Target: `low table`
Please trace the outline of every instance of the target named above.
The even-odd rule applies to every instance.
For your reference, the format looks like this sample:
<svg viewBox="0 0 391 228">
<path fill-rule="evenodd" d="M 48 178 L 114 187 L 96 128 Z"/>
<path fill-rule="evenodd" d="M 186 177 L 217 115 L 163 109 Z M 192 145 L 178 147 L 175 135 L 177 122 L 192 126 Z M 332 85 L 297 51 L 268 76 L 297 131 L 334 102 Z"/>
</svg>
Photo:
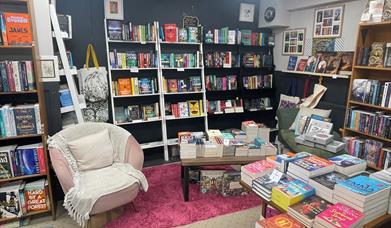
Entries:
<svg viewBox="0 0 391 228">
<path fill-rule="evenodd" d="M 243 165 L 257 161 L 266 159 L 265 158 L 265 156 L 238 157 L 234 157 L 233 156 L 229 157 L 217 157 L 205 158 L 185 159 L 181 159 L 181 177 L 183 192 L 184 200 L 185 202 L 189 200 L 189 174 L 190 168 L 194 167 L 205 166 L 230 165 Z"/>
</svg>

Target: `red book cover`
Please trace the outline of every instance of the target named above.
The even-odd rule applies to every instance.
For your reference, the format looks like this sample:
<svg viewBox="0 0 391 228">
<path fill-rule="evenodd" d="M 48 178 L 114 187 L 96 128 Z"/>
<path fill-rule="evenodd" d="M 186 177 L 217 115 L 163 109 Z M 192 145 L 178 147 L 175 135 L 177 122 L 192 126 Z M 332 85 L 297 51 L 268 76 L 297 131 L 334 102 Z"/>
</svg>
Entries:
<svg viewBox="0 0 391 228">
<path fill-rule="evenodd" d="M 46 169 L 45 159 L 44 150 L 42 146 L 41 146 L 37 148 L 38 161 L 39 165 L 40 174 L 46 174 L 47 170 Z"/>
<path fill-rule="evenodd" d="M 251 45 L 256 45 L 256 36 L 257 34 L 253 32 L 251 35 Z"/>
<path fill-rule="evenodd" d="M 300 223 L 296 220 L 287 214 L 285 214 L 287 213 L 281 214 L 262 220 L 257 222 L 262 226 L 260 227 L 275 228 L 304 228 L 305 226 Z"/>
<path fill-rule="evenodd" d="M 170 42 L 177 42 L 177 29 L 176 24 L 164 24 L 164 29 L 165 41 Z"/>
<path fill-rule="evenodd" d="M 44 188 L 42 189 L 37 189 L 25 190 L 24 195 L 25 193 L 26 206 L 26 210 L 27 212 L 31 212 L 47 210 L 48 208 L 46 201 L 46 192 Z"/>
<path fill-rule="evenodd" d="M 4 16 L 7 36 L 8 44 L 9 45 L 31 44 L 32 42 L 32 33 L 31 31 L 29 15 L 25 13 L 4 13 Z"/>
<path fill-rule="evenodd" d="M 11 62 L 7 62 L 6 65 L 6 70 L 8 79 L 8 83 L 10 91 L 16 91 L 15 80 L 14 82 L 13 74 L 13 70 Z"/>
</svg>

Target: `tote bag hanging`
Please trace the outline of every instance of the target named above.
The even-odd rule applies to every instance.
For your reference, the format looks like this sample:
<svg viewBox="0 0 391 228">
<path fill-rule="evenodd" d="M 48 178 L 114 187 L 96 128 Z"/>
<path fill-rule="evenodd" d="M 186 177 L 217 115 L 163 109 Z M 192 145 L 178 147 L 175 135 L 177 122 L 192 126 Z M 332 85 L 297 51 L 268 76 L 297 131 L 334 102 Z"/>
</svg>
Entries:
<svg viewBox="0 0 391 228">
<path fill-rule="evenodd" d="M 87 108 L 83 112 L 85 121 L 102 122 L 106 122 L 108 119 L 108 90 L 107 71 L 105 67 L 100 67 L 93 47 L 90 43 L 87 48 L 86 58 L 86 62 L 84 68 L 78 70 L 79 86 L 82 94 L 85 96 Z M 89 68 L 90 57 L 92 57 L 94 67 Z"/>
</svg>

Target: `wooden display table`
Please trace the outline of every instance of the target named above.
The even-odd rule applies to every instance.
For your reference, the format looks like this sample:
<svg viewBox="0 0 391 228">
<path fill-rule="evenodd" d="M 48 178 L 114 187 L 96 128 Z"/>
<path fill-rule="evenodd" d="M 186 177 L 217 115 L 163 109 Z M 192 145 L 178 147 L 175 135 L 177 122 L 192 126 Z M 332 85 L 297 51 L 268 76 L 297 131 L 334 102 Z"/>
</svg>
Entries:
<svg viewBox="0 0 391 228">
<path fill-rule="evenodd" d="M 243 165 L 257 161 L 266 159 L 265 158 L 265 156 L 247 157 L 236 157 L 233 156 L 229 157 L 219 157 L 207 158 L 185 159 L 181 159 L 181 178 L 183 191 L 184 201 L 188 201 L 189 199 L 189 174 L 190 168 L 194 167 L 205 166 L 228 165 Z"/>
</svg>

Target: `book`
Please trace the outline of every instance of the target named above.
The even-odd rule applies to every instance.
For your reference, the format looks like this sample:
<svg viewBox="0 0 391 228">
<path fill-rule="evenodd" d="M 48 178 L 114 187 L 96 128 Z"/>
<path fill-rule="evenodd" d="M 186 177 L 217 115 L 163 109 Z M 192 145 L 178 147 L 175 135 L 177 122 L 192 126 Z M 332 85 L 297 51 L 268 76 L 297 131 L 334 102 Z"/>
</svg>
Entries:
<svg viewBox="0 0 391 228">
<path fill-rule="evenodd" d="M 296 69 L 294 70 L 299 71 L 304 71 L 306 67 L 308 59 L 308 57 L 307 56 L 303 56 L 299 58 L 296 65 Z"/>
<path fill-rule="evenodd" d="M 0 214 L 2 219 L 5 218 L 12 218 L 19 217 L 21 214 L 22 210 L 19 201 L 20 196 L 19 195 L 19 191 L 20 187 L 22 184 L 22 180 L 18 180 L 20 181 L 11 182 L 1 186 L 0 189 Z"/>
<path fill-rule="evenodd" d="M 13 177 L 13 167 L 12 156 L 15 152 L 16 145 L 8 145 L 10 146 L 6 146 L 0 147 L 0 179 L 5 179 Z"/>
<path fill-rule="evenodd" d="M 315 71 L 317 60 L 316 56 L 312 56 L 308 57 L 308 58 L 304 71 L 307 72 L 315 72 Z"/>
<path fill-rule="evenodd" d="M 315 223 L 319 223 L 325 227 L 339 227 L 344 228 L 351 227 L 355 227 L 359 225 L 364 217 L 364 214 L 348 206 L 341 203 L 336 203 L 325 210 L 316 216 L 315 221 Z"/>
<path fill-rule="evenodd" d="M 42 144 L 29 144 L 31 145 L 18 146 L 16 150 L 17 162 L 19 165 L 20 174 L 23 176 L 23 175 L 27 175 L 42 174 L 46 173 L 46 166 L 44 158 L 43 149 Z"/>
<path fill-rule="evenodd" d="M 45 188 L 45 184 L 46 180 L 45 179 L 41 179 L 36 181 L 26 183 L 25 187 L 24 188 L 24 194 L 26 206 L 26 211 L 27 213 L 32 212 L 43 211 L 48 209 L 48 200 Z"/>
<path fill-rule="evenodd" d="M 296 69 L 296 65 L 298 58 L 297 56 L 289 56 L 288 67 L 287 65 L 287 70 L 291 70 L 292 71 Z"/>
<path fill-rule="evenodd" d="M 107 20 L 107 27 L 108 35 L 110 40 L 122 40 L 122 25 L 121 21 L 117 20 Z"/>
<path fill-rule="evenodd" d="M 305 226 L 301 224 L 301 223 L 297 221 L 289 215 L 285 213 L 284 213 L 269 218 L 257 221 L 255 227 L 258 228 L 279 228 L 283 227 L 288 228 L 304 228 Z"/>
<path fill-rule="evenodd" d="M 353 63 L 354 52 L 343 52 L 342 55 L 340 65 L 338 70 L 338 74 L 343 75 L 349 75 L 352 73 L 352 69 Z"/>
<path fill-rule="evenodd" d="M 38 128 L 37 124 L 36 119 L 39 116 L 36 116 L 36 111 L 34 105 L 18 105 L 13 108 L 14 121 L 15 121 L 16 134 L 19 135 L 37 134 L 41 132 Z"/>
<path fill-rule="evenodd" d="M 371 50 L 369 56 L 368 62 L 370 67 L 384 67 L 384 62 L 386 43 L 384 42 L 373 42 L 371 46 Z"/>
<path fill-rule="evenodd" d="M 261 161 L 254 162 L 243 166 L 241 168 L 241 172 L 242 176 L 241 177 L 243 182 L 244 182 L 250 186 L 252 185 L 252 181 L 258 177 L 262 176 L 268 173 L 271 173 L 275 167 L 274 163 L 265 160 L 261 160 Z"/>
<path fill-rule="evenodd" d="M 308 227 L 312 227 L 313 225 L 314 220 L 317 215 L 329 208 L 329 207 L 333 205 L 329 202 L 317 196 L 312 196 L 300 202 L 289 207 L 288 210 L 288 215 L 289 215 L 306 225 Z"/>
<path fill-rule="evenodd" d="M 119 79 L 118 80 L 118 95 L 122 96 L 123 95 L 132 95 L 132 88 L 131 79 L 129 78 L 121 78 Z"/>
<path fill-rule="evenodd" d="M 201 193 L 220 193 L 222 189 L 222 185 L 224 170 L 201 170 L 201 175 L 200 173 L 201 178 L 200 183 L 200 189 Z"/>
<path fill-rule="evenodd" d="M 313 177 L 310 178 L 308 183 L 316 189 L 316 195 L 321 197 L 325 199 L 330 202 L 333 202 L 333 193 L 335 185 L 344 181 L 349 178 L 349 177 L 343 174 L 336 172 L 330 172 L 332 173 L 327 173 L 319 176 Z"/>
<path fill-rule="evenodd" d="M 192 101 L 188 101 L 189 111 L 190 116 L 200 116 L 201 114 L 200 109 L 201 109 L 203 108 L 199 106 L 199 102 L 196 100 L 190 100 Z"/>
<path fill-rule="evenodd" d="M 165 37 L 164 41 L 171 42 L 177 42 L 178 40 L 177 36 L 177 32 L 178 28 L 177 29 L 176 24 L 165 24 L 163 25 L 164 29 L 164 37 Z"/>
<path fill-rule="evenodd" d="M 310 156 L 309 156 L 292 161 L 289 165 L 288 170 L 289 171 L 293 173 L 299 173 L 304 176 L 307 177 L 311 177 L 323 174 L 334 171 L 335 164 L 323 158 L 314 155 Z"/>
<path fill-rule="evenodd" d="M 329 160 L 335 164 L 335 171 L 339 172 L 346 175 L 350 175 L 354 173 L 356 173 L 360 171 L 364 171 L 366 168 L 366 161 L 348 154 L 342 154 L 344 155 L 340 155 L 333 157 L 329 158 Z"/>
<path fill-rule="evenodd" d="M 32 34 L 29 15 L 26 13 L 15 13 L 7 12 L 2 14 L 4 14 L 5 25 L 8 45 L 31 45 L 32 43 Z"/>
<path fill-rule="evenodd" d="M 326 74 L 337 74 L 338 70 L 340 66 L 341 60 L 341 56 L 334 54 L 335 55 L 330 55 L 325 71 Z"/>
<path fill-rule="evenodd" d="M 240 172 L 236 171 L 229 171 L 231 172 L 226 172 L 223 174 L 222 183 L 222 188 L 221 192 L 223 196 L 227 197 L 228 196 L 234 196 L 241 195 L 244 193 L 244 189 L 243 188 L 240 184 L 239 182 L 241 178 L 240 177 Z"/>
</svg>

